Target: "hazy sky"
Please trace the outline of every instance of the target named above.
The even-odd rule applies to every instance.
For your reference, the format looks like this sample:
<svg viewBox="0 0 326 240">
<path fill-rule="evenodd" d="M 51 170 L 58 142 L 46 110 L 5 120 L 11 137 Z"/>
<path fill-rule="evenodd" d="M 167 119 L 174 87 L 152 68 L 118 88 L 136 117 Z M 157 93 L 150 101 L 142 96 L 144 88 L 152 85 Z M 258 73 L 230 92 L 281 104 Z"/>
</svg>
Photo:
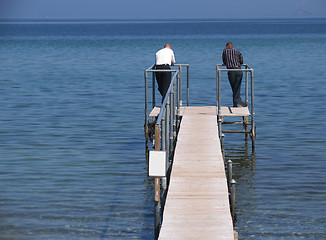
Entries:
<svg viewBox="0 0 326 240">
<path fill-rule="evenodd" d="M 155 0 L 0 0 L 0 18 L 32 18 L 36 17 L 41 18 L 90 18 L 131 19 L 162 18 L 246 18 L 275 17 L 295 17 L 299 16 L 314 17 L 326 17 L 326 0 L 167 0 L 163 1 Z"/>
</svg>

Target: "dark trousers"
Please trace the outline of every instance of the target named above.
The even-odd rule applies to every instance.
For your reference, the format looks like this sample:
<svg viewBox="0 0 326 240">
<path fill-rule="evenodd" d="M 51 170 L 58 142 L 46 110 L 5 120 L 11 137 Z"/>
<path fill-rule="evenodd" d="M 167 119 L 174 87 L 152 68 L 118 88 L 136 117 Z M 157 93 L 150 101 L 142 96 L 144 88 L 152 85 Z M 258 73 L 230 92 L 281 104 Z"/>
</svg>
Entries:
<svg viewBox="0 0 326 240">
<path fill-rule="evenodd" d="M 240 93 L 242 78 L 243 75 L 242 71 L 229 71 L 228 74 L 229 82 L 231 86 L 233 94 L 233 106 L 237 106 L 237 103 L 238 105 L 241 99 L 240 97 Z M 241 67 L 237 68 L 240 69 L 240 68 Z"/>
<path fill-rule="evenodd" d="M 156 74 L 155 74 L 158 85 L 158 89 L 160 93 L 162 96 L 162 103 L 164 99 L 169 87 L 171 80 L 171 72 L 156 72 Z M 170 66 L 168 65 L 156 65 L 156 67 L 155 67 L 157 70 L 162 69 L 170 69 Z"/>
</svg>

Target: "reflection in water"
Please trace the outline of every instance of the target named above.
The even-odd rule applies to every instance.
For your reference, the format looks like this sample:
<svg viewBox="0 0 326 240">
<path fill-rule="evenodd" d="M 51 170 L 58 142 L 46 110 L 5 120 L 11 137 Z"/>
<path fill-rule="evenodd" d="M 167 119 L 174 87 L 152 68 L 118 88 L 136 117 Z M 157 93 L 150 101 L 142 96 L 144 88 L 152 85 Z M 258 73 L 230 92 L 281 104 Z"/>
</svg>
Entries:
<svg viewBox="0 0 326 240">
<path fill-rule="evenodd" d="M 251 141 L 250 137 L 248 138 L 242 137 L 241 134 L 229 134 L 225 136 L 225 160 L 232 160 L 233 164 L 233 179 L 237 181 L 236 188 L 236 207 L 237 221 L 235 225 L 235 229 L 239 232 L 239 239 L 243 239 L 241 237 L 245 231 L 249 231 L 246 228 L 246 217 L 255 211 L 255 207 L 251 203 L 255 202 L 255 195 L 254 191 L 255 187 L 255 176 L 256 162 L 255 153 L 251 149 Z"/>
</svg>

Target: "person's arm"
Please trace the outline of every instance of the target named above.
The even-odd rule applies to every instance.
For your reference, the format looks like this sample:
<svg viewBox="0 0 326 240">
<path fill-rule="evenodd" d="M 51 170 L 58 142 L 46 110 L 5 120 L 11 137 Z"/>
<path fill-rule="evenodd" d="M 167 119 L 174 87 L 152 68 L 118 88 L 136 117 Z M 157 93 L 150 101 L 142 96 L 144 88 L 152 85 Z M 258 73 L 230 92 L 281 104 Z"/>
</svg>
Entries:
<svg viewBox="0 0 326 240">
<path fill-rule="evenodd" d="M 226 52 L 224 48 L 222 55 L 223 64 L 226 65 Z"/>
<path fill-rule="evenodd" d="M 171 65 L 174 65 L 175 61 L 175 57 L 173 52 L 171 58 Z"/>
<path fill-rule="evenodd" d="M 239 51 L 239 58 L 240 64 L 243 64 L 243 57 L 241 53 Z"/>
</svg>

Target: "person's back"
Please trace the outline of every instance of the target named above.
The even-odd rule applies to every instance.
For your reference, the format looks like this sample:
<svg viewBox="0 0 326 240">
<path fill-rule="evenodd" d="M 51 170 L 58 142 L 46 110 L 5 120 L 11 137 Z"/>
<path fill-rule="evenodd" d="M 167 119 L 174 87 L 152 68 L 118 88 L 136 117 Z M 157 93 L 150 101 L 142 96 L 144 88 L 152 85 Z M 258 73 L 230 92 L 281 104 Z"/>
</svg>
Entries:
<svg viewBox="0 0 326 240">
<path fill-rule="evenodd" d="M 233 48 L 233 44 L 232 43 L 228 43 L 226 47 L 223 51 L 222 59 L 227 68 L 230 69 L 239 68 L 243 63 L 243 58 L 241 53 L 237 50 Z"/>
<path fill-rule="evenodd" d="M 226 48 L 224 49 L 222 55 L 222 59 L 225 66 L 229 69 L 241 69 L 241 65 L 243 64 L 243 58 L 241 53 L 233 48 L 233 44 L 229 42 L 229 43 L 226 44 Z M 229 71 L 228 74 L 229 82 L 231 86 L 233 94 L 233 105 L 235 108 L 239 104 L 245 107 L 247 104 L 243 102 L 242 101 L 240 95 L 241 84 L 243 72 L 241 71 Z"/>
<path fill-rule="evenodd" d="M 173 65 L 175 61 L 173 50 L 172 50 L 170 45 L 168 44 L 166 44 L 163 48 L 156 53 L 156 57 L 155 62 L 156 65 Z"/>
<path fill-rule="evenodd" d="M 175 61 L 174 53 L 169 44 L 166 44 L 163 49 L 159 50 L 156 54 L 155 65 L 155 69 L 160 70 L 170 70 L 170 65 L 174 65 Z M 162 101 L 163 101 L 170 84 L 171 80 L 171 72 L 167 71 L 161 72 L 156 72 L 156 78 L 158 85 L 158 89 L 160 93 L 162 96 Z"/>
<path fill-rule="evenodd" d="M 175 61 L 174 56 L 173 50 L 169 48 L 164 48 L 160 50 L 156 53 L 156 65 L 173 65 L 174 61 Z"/>
</svg>

